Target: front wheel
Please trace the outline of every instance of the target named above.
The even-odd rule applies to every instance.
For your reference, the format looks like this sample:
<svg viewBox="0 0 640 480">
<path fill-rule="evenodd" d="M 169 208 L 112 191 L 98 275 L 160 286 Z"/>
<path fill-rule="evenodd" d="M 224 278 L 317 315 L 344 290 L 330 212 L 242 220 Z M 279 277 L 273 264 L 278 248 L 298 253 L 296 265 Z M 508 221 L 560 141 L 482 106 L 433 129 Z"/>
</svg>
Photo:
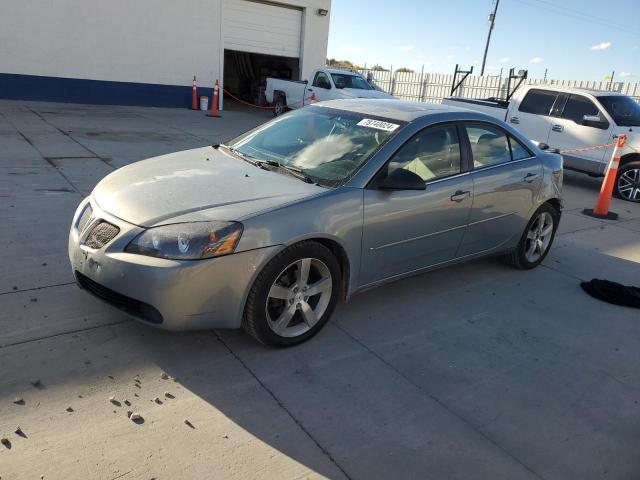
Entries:
<svg viewBox="0 0 640 480">
<path fill-rule="evenodd" d="M 619 169 L 616 181 L 615 192 L 616 196 L 625 200 L 633 202 L 640 202 L 640 161 L 634 161 L 625 164 Z"/>
<path fill-rule="evenodd" d="M 545 203 L 536 211 L 528 223 L 517 247 L 511 252 L 505 255 L 505 261 L 518 269 L 532 269 L 539 265 L 544 259 L 548 253 L 553 242 L 559 222 L 560 214 L 551 204 Z"/>
<path fill-rule="evenodd" d="M 331 251 L 321 244 L 311 241 L 305 241 L 287 248 L 271 260 L 258 275 L 248 295 L 243 322 L 245 331 L 262 343 L 273 346 L 285 347 L 300 343 L 314 336 L 328 320 L 334 309 L 339 295 L 341 280 L 341 273 L 339 263 Z"/>
</svg>

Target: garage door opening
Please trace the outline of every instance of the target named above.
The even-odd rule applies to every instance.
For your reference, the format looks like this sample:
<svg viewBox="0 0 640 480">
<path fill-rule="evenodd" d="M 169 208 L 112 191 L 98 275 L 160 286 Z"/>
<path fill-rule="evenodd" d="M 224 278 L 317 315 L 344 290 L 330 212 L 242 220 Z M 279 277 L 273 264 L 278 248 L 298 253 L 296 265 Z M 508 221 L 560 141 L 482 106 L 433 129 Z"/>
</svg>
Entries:
<svg viewBox="0 0 640 480">
<path fill-rule="evenodd" d="M 251 104 L 265 106 L 266 102 L 264 93 L 267 77 L 298 80 L 300 75 L 299 58 L 294 58 L 229 50 L 224 50 L 224 88 L 228 93 L 241 100 Z M 229 95 L 225 93 L 225 109 L 233 108 L 240 104 Z"/>
</svg>

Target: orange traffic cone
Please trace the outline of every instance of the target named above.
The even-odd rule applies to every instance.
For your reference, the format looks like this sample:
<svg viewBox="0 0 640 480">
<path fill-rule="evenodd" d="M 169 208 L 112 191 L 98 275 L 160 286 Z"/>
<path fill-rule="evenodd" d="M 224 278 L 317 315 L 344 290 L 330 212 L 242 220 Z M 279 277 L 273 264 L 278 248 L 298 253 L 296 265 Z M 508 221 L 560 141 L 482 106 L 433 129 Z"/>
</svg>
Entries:
<svg viewBox="0 0 640 480">
<path fill-rule="evenodd" d="M 210 114 L 206 116 L 213 117 L 219 117 L 218 112 L 218 105 L 219 89 L 218 80 L 215 80 L 215 83 L 213 89 L 211 108 Z"/>
<path fill-rule="evenodd" d="M 197 92 L 196 81 L 196 77 L 194 74 L 193 78 L 192 97 L 192 110 L 196 110 L 198 109 L 197 100 Z"/>
<path fill-rule="evenodd" d="M 618 214 L 609 211 L 611 199 L 614 188 L 620 161 L 620 151 L 624 146 L 627 139 L 626 135 L 617 135 L 617 141 L 613 151 L 611 160 L 609 161 L 607 169 L 596 204 L 594 209 L 583 209 L 584 214 L 598 218 L 615 220 L 618 218 Z"/>
</svg>

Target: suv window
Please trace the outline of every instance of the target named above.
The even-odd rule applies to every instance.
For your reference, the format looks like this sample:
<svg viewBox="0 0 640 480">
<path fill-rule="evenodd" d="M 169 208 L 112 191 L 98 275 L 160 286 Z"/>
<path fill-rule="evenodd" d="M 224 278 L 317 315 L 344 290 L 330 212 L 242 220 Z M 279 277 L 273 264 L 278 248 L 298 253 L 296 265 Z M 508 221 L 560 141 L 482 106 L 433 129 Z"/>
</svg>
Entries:
<svg viewBox="0 0 640 480">
<path fill-rule="evenodd" d="M 418 174 L 423 180 L 427 181 L 450 176 L 461 172 L 461 159 L 458 133 L 455 125 L 444 125 L 424 129 L 409 140 L 397 151 L 391 159 L 388 168 L 389 173 L 398 168 L 403 168 Z"/>
<path fill-rule="evenodd" d="M 581 95 L 571 94 L 560 117 L 573 121 L 578 124 L 582 124 L 584 115 L 598 116 L 602 117 L 597 106 L 589 99 Z"/>
<path fill-rule="evenodd" d="M 549 115 L 549 114 L 558 95 L 557 92 L 535 89 L 531 89 L 526 94 L 518 109 L 520 112 L 529 113 L 540 115 Z"/>
<path fill-rule="evenodd" d="M 315 77 L 314 79 L 313 86 L 320 87 L 318 88 L 330 89 L 331 85 L 327 74 L 323 72 L 317 72 Z"/>
</svg>

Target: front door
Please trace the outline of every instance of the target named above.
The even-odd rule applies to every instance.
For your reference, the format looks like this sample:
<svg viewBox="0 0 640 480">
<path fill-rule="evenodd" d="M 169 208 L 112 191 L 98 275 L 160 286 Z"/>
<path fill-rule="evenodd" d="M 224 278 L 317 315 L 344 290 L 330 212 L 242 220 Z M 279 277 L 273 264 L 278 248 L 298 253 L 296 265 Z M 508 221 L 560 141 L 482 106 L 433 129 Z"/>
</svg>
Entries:
<svg viewBox="0 0 640 480">
<path fill-rule="evenodd" d="M 394 155 L 385 167 L 387 174 L 398 168 L 404 168 L 417 174 L 425 181 L 426 189 L 414 191 L 394 191 L 369 188 L 364 190 L 364 216 L 360 286 L 369 285 L 385 279 L 422 269 L 452 260 L 461 242 L 466 226 L 473 195 L 471 178 L 465 171 L 459 140 L 459 128 L 454 124 L 444 124 L 426 128 L 407 141 Z"/>
<path fill-rule="evenodd" d="M 597 116 L 602 120 L 606 118 L 592 100 L 585 96 L 576 94 L 566 94 L 564 98 L 564 105 L 554 109 L 554 116 L 548 143 L 552 149 L 567 150 L 583 149 L 613 142 L 610 131 L 612 127 L 605 121 L 601 127 L 586 126 L 582 124 L 584 115 Z M 563 158 L 566 167 L 596 173 L 603 173 L 607 158 L 606 153 L 611 154 L 611 148 L 595 148 L 595 149 L 564 153 Z"/>
<path fill-rule="evenodd" d="M 467 133 L 473 158 L 473 170 L 471 176 L 473 180 L 474 199 L 465 236 L 457 256 L 462 257 L 498 249 L 512 240 L 514 236 L 520 237 L 528 221 L 535 203 L 535 197 L 542 183 L 543 170 L 540 160 L 522 144 L 512 136 L 497 126 L 486 123 L 468 123 L 464 129 Z"/>
</svg>

